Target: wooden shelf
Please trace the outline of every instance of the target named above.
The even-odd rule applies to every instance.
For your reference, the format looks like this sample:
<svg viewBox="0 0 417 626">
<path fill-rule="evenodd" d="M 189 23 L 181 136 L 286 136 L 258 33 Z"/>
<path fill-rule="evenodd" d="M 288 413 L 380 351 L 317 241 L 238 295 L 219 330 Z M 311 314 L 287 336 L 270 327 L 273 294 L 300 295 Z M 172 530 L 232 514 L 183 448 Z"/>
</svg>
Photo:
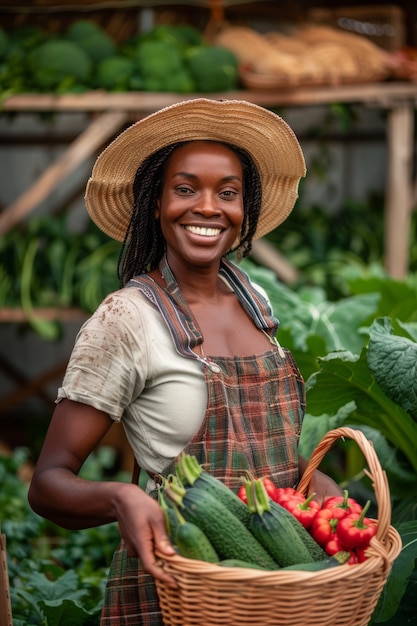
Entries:
<svg viewBox="0 0 417 626">
<path fill-rule="evenodd" d="M 81 321 L 88 318 L 88 314 L 84 311 L 77 308 L 64 308 L 66 309 L 52 308 L 37 308 L 33 310 L 33 315 L 38 319 L 49 321 L 60 321 L 64 322 L 73 321 Z M 0 323 L 24 323 L 29 321 L 29 318 L 26 312 L 22 308 L 4 307 L 0 309 Z"/>
</svg>

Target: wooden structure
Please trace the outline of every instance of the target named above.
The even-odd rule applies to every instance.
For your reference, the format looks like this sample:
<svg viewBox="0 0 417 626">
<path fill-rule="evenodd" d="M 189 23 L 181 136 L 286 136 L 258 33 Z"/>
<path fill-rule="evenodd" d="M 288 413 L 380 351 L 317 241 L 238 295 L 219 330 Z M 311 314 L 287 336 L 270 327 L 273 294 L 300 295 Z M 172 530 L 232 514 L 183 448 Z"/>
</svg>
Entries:
<svg viewBox="0 0 417 626">
<path fill-rule="evenodd" d="M 6 544 L 6 538 L 4 534 L 0 534 L 0 626 L 13 626 L 12 613 L 11 609 L 10 588 L 8 574 Z"/>
<path fill-rule="evenodd" d="M 65 178 L 87 159 L 97 154 L 111 139 L 132 122 L 161 108 L 188 98 L 208 97 L 246 100 L 267 107 L 295 108 L 331 104 L 335 102 L 357 104 L 386 111 L 386 140 L 388 159 L 385 212 L 385 262 L 388 273 L 395 278 L 402 278 L 408 273 L 411 212 L 417 201 L 417 186 L 413 179 L 414 135 L 414 115 L 417 102 L 417 83 L 392 81 L 387 82 L 339 86 L 298 88 L 285 90 L 250 90 L 211 94 L 191 94 L 187 96 L 180 94 L 140 92 L 118 93 L 91 92 L 78 95 L 61 95 L 29 94 L 12 96 L 3 102 L 3 111 L 17 114 L 27 112 L 88 113 L 89 123 L 64 152 L 28 189 L 0 214 L 0 236 L 15 226 L 52 193 Z M 0 367 L 18 383 L 18 389 L 2 399 L 2 409 L 11 408 L 30 395 L 45 396 L 44 387 L 62 375 L 65 361 L 33 380 L 19 380 L 19 373 L 9 370 L 4 362 Z M 285 280 L 294 280 L 294 271 L 278 253 L 271 255 L 267 241 L 255 241 L 254 252 L 267 265 L 266 258 L 273 262 L 268 264 Z M 81 311 L 44 310 L 36 313 L 46 318 L 65 320 L 85 318 Z M 0 323 L 24 321 L 23 311 L 0 309 Z"/>
<path fill-rule="evenodd" d="M 298 88 L 283 90 L 250 90 L 211 94 L 200 94 L 203 97 L 242 99 L 267 107 L 308 107 L 338 102 L 356 104 L 377 108 L 387 112 L 387 123 L 386 132 L 388 159 L 385 217 L 385 262 L 388 273 L 395 278 L 403 278 L 408 270 L 408 256 L 410 221 L 413 205 L 417 200 L 417 190 L 413 180 L 414 132 L 414 112 L 417 102 L 417 83 L 392 81 L 387 82 L 339 86 Z M 0 214 L 0 235 L 6 232 L 24 218 L 59 185 L 61 181 L 86 159 L 94 155 L 128 124 L 161 108 L 185 99 L 199 97 L 199 93 L 190 95 L 142 92 L 116 93 L 90 92 L 82 95 L 17 95 L 5 100 L 2 107 L 5 112 L 88 112 L 91 116 L 91 122 L 67 149 L 43 174 L 30 188 Z"/>
</svg>

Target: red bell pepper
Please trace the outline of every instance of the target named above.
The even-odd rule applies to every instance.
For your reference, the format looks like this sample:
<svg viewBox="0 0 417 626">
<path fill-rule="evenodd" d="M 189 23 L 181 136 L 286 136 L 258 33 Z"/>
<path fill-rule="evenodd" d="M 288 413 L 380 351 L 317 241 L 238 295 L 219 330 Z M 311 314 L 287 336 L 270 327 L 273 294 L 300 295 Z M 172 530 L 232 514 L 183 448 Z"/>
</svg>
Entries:
<svg viewBox="0 0 417 626">
<path fill-rule="evenodd" d="M 323 503 L 322 508 L 340 508 L 344 510 L 347 514 L 354 513 L 361 513 L 363 507 L 354 499 L 348 497 L 348 491 L 344 490 L 344 496 L 333 496 L 326 499 Z"/>
<path fill-rule="evenodd" d="M 275 494 L 276 488 L 272 480 L 268 478 L 263 478 L 262 481 L 265 487 L 267 494 L 270 499 L 275 499 Z M 249 502 L 247 502 L 246 487 L 244 483 L 239 489 L 237 493 L 238 497 L 246 504 Z"/>
<path fill-rule="evenodd" d="M 360 514 L 355 513 L 348 515 L 341 520 L 337 526 L 336 531 L 342 543 L 349 549 L 353 549 L 362 548 L 368 546 L 371 539 L 376 535 L 377 529 L 377 521 L 366 517 L 364 517 L 370 505 L 370 499 L 368 501 Z"/>
<path fill-rule="evenodd" d="M 313 499 L 315 495 L 314 493 L 307 498 L 300 500 L 298 496 L 296 495 L 282 502 L 282 506 L 291 512 L 306 529 L 310 528 L 316 515 L 320 510 L 320 506 L 318 502 Z"/>
<path fill-rule="evenodd" d="M 348 560 L 345 562 L 348 564 L 353 564 L 359 562 L 358 555 L 352 550 L 347 550 L 340 540 L 337 534 L 335 532 L 333 536 L 324 547 L 325 552 L 330 556 L 332 556 L 340 552 L 349 552 L 350 555 Z"/>
<path fill-rule="evenodd" d="M 276 487 L 272 480 L 270 478 L 266 477 L 262 479 L 263 484 L 268 495 L 270 499 L 274 500 L 275 498 Z"/>
<path fill-rule="evenodd" d="M 338 524 L 346 515 L 345 511 L 342 509 L 333 508 L 335 509 L 320 509 L 315 516 L 310 529 L 310 533 L 317 543 L 323 547 L 326 545 L 329 540 L 333 538 Z"/>
<path fill-rule="evenodd" d="M 285 487 L 277 487 L 275 490 L 275 494 L 274 498 L 276 502 L 282 505 L 286 501 L 295 499 L 296 497 L 301 502 L 305 500 L 304 494 L 291 487 L 283 488 Z"/>
<path fill-rule="evenodd" d="M 237 493 L 238 497 L 247 505 L 248 501 L 247 503 L 246 486 L 244 485 L 242 485 L 239 489 Z"/>
<path fill-rule="evenodd" d="M 358 562 L 361 563 L 367 560 L 369 557 L 367 553 L 368 546 L 364 546 L 366 547 L 356 549 L 355 551 L 358 559 Z"/>
</svg>

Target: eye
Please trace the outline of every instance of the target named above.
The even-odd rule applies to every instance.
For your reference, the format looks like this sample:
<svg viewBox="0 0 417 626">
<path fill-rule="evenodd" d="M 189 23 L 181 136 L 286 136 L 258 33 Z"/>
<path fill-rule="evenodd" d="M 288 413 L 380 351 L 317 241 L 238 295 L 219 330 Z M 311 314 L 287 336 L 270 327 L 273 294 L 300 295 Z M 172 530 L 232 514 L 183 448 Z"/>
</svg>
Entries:
<svg viewBox="0 0 417 626">
<path fill-rule="evenodd" d="M 194 192 L 193 191 L 190 187 L 183 186 L 179 186 L 175 188 L 175 189 L 178 194 L 184 195 L 188 195 Z"/>
<path fill-rule="evenodd" d="M 231 189 L 227 189 L 220 192 L 219 195 L 227 200 L 232 200 L 239 196 L 240 192 Z"/>
</svg>

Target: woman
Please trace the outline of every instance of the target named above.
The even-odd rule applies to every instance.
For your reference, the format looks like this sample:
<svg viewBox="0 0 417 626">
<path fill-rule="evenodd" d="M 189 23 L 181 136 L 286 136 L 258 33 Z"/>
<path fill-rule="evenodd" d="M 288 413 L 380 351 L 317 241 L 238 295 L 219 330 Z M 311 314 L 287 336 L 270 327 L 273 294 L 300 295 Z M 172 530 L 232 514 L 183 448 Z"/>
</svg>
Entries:
<svg viewBox="0 0 417 626">
<path fill-rule="evenodd" d="M 66 528 L 82 528 L 118 521 L 122 538 L 111 567 L 102 619 L 102 625 L 162 625 L 153 578 L 175 585 L 155 558 L 155 546 L 166 555 L 173 554 L 159 506 L 152 495 L 154 473 L 167 473 L 181 450 L 194 454 L 216 476 L 237 490 L 243 469 L 271 477 L 278 486 L 295 485 L 306 464 L 297 451 L 305 403 L 303 381 L 290 353 L 276 343 L 277 322 L 265 297 L 226 255 L 235 250 L 238 257 L 248 255 L 252 241 L 278 226 L 289 214 L 297 197 L 298 182 L 306 174 L 302 151 L 292 131 L 280 117 L 265 109 L 246 102 L 197 99 L 170 106 L 134 124 L 111 143 L 98 158 L 87 186 L 86 202 L 91 218 L 107 235 L 124 243 L 118 269 L 122 289 L 109 295 L 79 332 L 31 485 L 29 499 L 34 510 Z M 83 463 L 115 421 L 121 420 L 138 464 L 150 477 L 146 492 L 134 484 L 86 481 L 77 476 Z M 320 498 L 341 491 L 328 477 L 317 471 L 312 486 Z"/>
</svg>

